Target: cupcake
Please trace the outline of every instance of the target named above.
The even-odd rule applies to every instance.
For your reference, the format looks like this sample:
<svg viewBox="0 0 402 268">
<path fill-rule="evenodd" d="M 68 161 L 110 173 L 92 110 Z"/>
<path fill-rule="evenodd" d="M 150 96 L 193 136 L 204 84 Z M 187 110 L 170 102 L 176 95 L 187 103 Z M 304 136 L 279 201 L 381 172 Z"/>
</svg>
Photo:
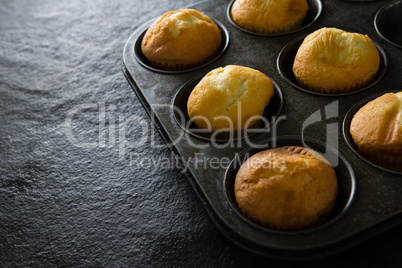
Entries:
<svg viewBox="0 0 402 268">
<path fill-rule="evenodd" d="M 286 146 L 262 151 L 254 155 L 242 164 L 235 178 L 235 197 L 239 208 L 244 215 L 253 221 L 263 226 L 279 230 L 299 230 L 316 226 L 326 220 L 333 209 L 338 190 L 337 178 L 334 169 L 326 159 L 317 152 L 303 147 L 293 146 Z"/>
<path fill-rule="evenodd" d="M 141 45 L 141 51 L 145 57 L 153 67 L 165 70 L 183 70 L 195 67 L 203 64 L 209 61 L 218 55 L 222 40 L 221 32 L 217 25 L 206 15 L 198 11 L 191 9 L 185 9 L 181 10 L 168 12 L 158 19 L 149 27 L 144 36 Z"/>
<path fill-rule="evenodd" d="M 251 68 L 234 65 L 230 65 L 215 69 L 206 74 L 191 92 L 187 104 L 187 108 L 188 114 L 198 127 L 213 130 L 221 130 L 228 131 L 247 128 L 251 126 L 260 120 L 265 108 L 274 94 L 274 86 L 271 80 L 265 75 L 259 71 Z"/>
<path fill-rule="evenodd" d="M 238 26 L 250 31 L 263 34 L 284 33 L 295 29 L 300 28 L 308 10 L 307 0 L 236 0 L 233 4 L 230 12 L 233 20 Z"/>
<path fill-rule="evenodd" d="M 334 28 L 322 28 L 307 36 L 298 50 L 293 65 L 293 72 L 299 84 L 307 89 L 315 92 L 333 94 L 347 93 L 358 89 L 372 81 L 376 76 L 380 63 L 380 58 L 379 53 L 376 47 L 368 36 L 357 33 L 350 33 Z"/>
<path fill-rule="evenodd" d="M 387 93 L 365 104 L 353 117 L 350 127 L 350 134 L 359 152 L 373 162 L 385 167 L 402 171 L 402 92 L 396 93 Z"/>
</svg>

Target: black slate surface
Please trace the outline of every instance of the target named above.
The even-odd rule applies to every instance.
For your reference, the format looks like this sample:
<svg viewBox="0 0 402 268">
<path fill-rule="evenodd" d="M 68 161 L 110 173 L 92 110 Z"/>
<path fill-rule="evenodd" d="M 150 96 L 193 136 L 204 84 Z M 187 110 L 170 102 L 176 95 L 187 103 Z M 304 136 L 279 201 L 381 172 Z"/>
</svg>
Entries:
<svg viewBox="0 0 402 268">
<path fill-rule="evenodd" d="M 153 170 L 151 162 L 140 159 L 160 159 L 173 157 L 163 145 L 163 141 L 152 127 L 152 123 L 120 71 L 122 50 L 127 38 L 139 25 L 169 10 L 181 8 L 196 2 L 188 0 L 128 1 L 72 1 L 28 0 L 14 1 L 0 0 L 0 267 L 259 267 L 293 267 L 299 264 L 257 256 L 237 247 L 223 237 L 210 220 L 179 168 Z M 401 227 L 397 227 L 347 251 L 329 258 L 304 262 L 311 267 L 398 267 L 402 266 L 401 249 Z M 143 126 L 148 130 L 147 139 L 141 140 Z M 122 146 L 125 139 L 130 143 Z"/>
</svg>

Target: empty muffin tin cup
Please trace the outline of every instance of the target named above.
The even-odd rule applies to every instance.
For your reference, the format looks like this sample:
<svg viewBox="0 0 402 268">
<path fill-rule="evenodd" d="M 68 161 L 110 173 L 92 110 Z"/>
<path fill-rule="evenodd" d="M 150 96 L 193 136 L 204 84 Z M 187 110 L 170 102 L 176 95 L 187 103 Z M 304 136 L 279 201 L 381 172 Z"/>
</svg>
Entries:
<svg viewBox="0 0 402 268">
<path fill-rule="evenodd" d="M 198 66 L 186 69 L 178 70 L 166 70 L 157 68 L 151 65 L 142 52 L 141 48 L 141 44 L 144 36 L 148 28 L 155 20 L 154 19 L 147 23 L 148 27 L 140 34 L 135 42 L 134 50 L 134 54 L 137 61 L 144 67 L 152 71 L 160 73 L 171 74 L 175 74 L 187 72 L 199 69 L 205 66 L 210 64 L 220 57 L 224 53 L 227 48 L 229 44 L 229 33 L 227 29 L 220 21 L 214 20 L 221 32 L 222 37 L 222 41 L 219 50 L 218 54 L 213 58 L 207 62 L 204 63 Z"/>
<path fill-rule="evenodd" d="M 360 88 L 350 92 L 330 94 L 323 93 L 312 91 L 300 85 L 299 84 L 293 72 L 293 66 L 295 58 L 299 48 L 303 42 L 305 36 L 296 39 L 286 44 L 280 52 L 277 59 L 277 67 L 278 71 L 283 78 L 292 86 L 297 89 L 311 94 L 323 96 L 342 96 L 354 94 L 365 90 L 373 86 L 379 82 L 383 77 L 386 71 L 388 66 L 388 62 L 387 57 L 384 50 L 375 42 L 373 42 L 376 46 L 379 52 L 380 58 L 380 64 L 379 69 L 375 77 L 372 81 Z"/>
<path fill-rule="evenodd" d="M 378 163 L 373 160 L 368 158 L 361 153 L 358 149 L 350 133 L 350 125 L 354 115 L 358 112 L 360 108 L 361 108 L 369 102 L 387 93 L 392 93 L 390 92 L 396 93 L 402 91 L 402 89 L 397 90 L 386 91 L 374 94 L 367 97 L 358 102 L 351 107 L 347 113 L 344 119 L 343 124 L 343 135 L 346 142 L 350 149 L 361 159 L 367 163 L 381 170 L 396 174 L 402 175 L 402 167 L 394 166 L 384 166 L 384 164 Z"/>
<path fill-rule="evenodd" d="M 303 30 L 310 26 L 318 19 L 321 14 L 322 10 L 322 4 L 320 0 L 307 0 L 307 1 L 309 8 L 306 14 L 306 16 L 300 28 L 293 30 L 285 32 L 277 33 L 260 33 L 251 31 L 243 28 L 234 22 L 234 21 L 231 14 L 231 10 L 235 0 L 234 0 L 230 2 L 230 3 L 227 10 L 227 15 L 228 19 L 234 26 L 240 30 L 249 34 L 260 36 L 268 36 L 266 37 L 273 36 L 281 36 L 298 32 L 299 31 Z"/>
<path fill-rule="evenodd" d="M 390 43 L 402 49 L 402 18 L 401 20 L 402 12 L 402 1 L 394 1 L 396 2 L 389 3 L 384 6 L 376 13 L 374 21 L 375 28 L 378 34 L 384 39 Z"/>
<path fill-rule="evenodd" d="M 269 103 L 264 110 L 263 114 L 259 120 L 249 128 L 241 130 L 227 131 L 214 131 L 197 127 L 193 121 L 189 116 L 187 112 L 187 102 L 190 95 L 195 86 L 199 83 L 203 76 L 199 76 L 189 81 L 182 86 L 174 96 L 172 106 L 172 113 L 175 121 L 186 133 L 194 137 L 204 140 L 221 142 L 225 141 L 242 139 L 265 131 L 270 132 L 269 126 L 274 122 L 279 115 L 281 111 L 283 103 L 283 95 L 278 85 L 274 80 L 270 78 L 274 86 L 274 94 Z"/>
<path fill-rule="evenodd" d="M 224 179 L 224 187 L 226 196 L 230 206 L 240 218 L 257 228 L 270 232 L 286 234 L 296 234 L 315 231 L 331 224 L 343 216 L 350 206 L 354 197 L 356 185 L 354 172 L 351 165 L 343 155 L 337 150 L 320 141 L 311 138 L 298 136 L 280 136 L 258 142 L 265 147 L 255 148 L 247 148 L 236 155 L 227 168 Z M 323 155 L 331 164 L 335 171 L 338 183 L 338 193 L 335 201 L 335 205 L 331 214 L 325 218 L 324 222 L 316 226 L 295 231 L 284 231 L 268 228 L 260 225 L 247 218 L 240 210 L 236 202 L 234 187 L 236 175 L 242 164 L 253 155 L 264 150 L 284 146 L 302 146 L 316 151 Z"/>
</svg>

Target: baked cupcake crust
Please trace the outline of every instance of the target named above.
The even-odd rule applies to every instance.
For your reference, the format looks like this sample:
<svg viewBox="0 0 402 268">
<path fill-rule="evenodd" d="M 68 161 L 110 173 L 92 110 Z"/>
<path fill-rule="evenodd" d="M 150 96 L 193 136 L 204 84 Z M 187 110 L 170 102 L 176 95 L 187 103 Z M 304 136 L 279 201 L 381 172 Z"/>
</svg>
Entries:
<svg viewBox="0 0 402 268">
<path fill-rule="evenodd" d="M 393 165 L 402 164 L 402 92 L 396 93 L 387 93 L 369 102 L 365 105 L 356 113 L 351 121 L 350 129 L 350 133 L 359 151 L 364 155 L 376 161 L 382 162 L 386 165 Z"/>
<path fill-rule="evenodd" d="M 259 33 L 267 34 L 270 33 L 281 33 L 293 30 L 300 27 L 305 17 L 308 10 L 308 5 L 306 0 L 236 0 L 233 4 L 231 10 L 231 15 L 234 22 L 241 27 L 247 30 Z"/>
<path fill-rule="evenodd" d="M 196 10 L 190 9 L 182 9 L 182 10 L 166 12 L 149 27 L 144 36 L 142 41 L 141 48 L 143 54 L 154 67 L 167 70 L 179 70 L 186 69 L 198 66 L 214 58 L 219 52 L 222 40 L 221 32 L 218 26 L 206 15 Z"/>
<path fill-rule="evenodd" d="M 271 80 L 265 75 L 259 71 L 248 67 L 233 65 L 227 65 L 229 66 L 216 68 L 205 75 L 192 91 L 187 102 L 187 108 L 188 114 L 198 127 L 213 130 L 230 131 L 250 127 L 260 119 L 265 108 L 274 94 L 274 86 Z"/>
<path fill-rule="evenodd" d="M 314 92 L 327 93 L 331 94 L 340 93 L 347 93 L 358 89 L 372 81 L 375 77 L 378 71 L 380 63 L 380 57 L 377 48 L 368 36 L 357 33 L 346 32 L 342 30 L 334 28 L 322 28 L 307 36 L 298 50 L 294 61 L 293 70 L 295 76 L 299 84 Z"/>
<path fill-rule="evenodd" d="M 315 151 L 303 147 L 293 146 L 287 146 L 266 150 L 258 153 L 249 158 L 240 168 L 235 179 L 235 195 L 238 206 L 244 215 L 257 223 L 267 227 L 282 230 L 297 230 L 315 226 L 325 220 L 333 209 L 338 189 L 335 171 L 326 159 Z"/>
</svg>

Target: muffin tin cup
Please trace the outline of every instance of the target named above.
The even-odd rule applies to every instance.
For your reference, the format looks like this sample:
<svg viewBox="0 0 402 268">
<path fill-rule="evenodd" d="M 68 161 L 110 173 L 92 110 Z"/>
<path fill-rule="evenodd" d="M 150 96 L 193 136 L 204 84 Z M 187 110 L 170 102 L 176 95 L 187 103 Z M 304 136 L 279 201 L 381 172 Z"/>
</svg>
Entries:
<svg viewBox="0 0 402 268">
<path fill-rule="evenodd" d="M 293 72 L 293 66 L 295 58 L 299 48 L 307 35 L 297 38 L 285 45 L 278 55 L 277 62 L 277 67 L 278 71 L 283 78 L 292 86 L 297 89 L 307 93 L 316 95 L 321 96 L 325 96 L 336 97 L 350 95 L 358 93 L 368 89 L 372 87 L 378 83 L 382 79 L 385 74 L 388 67 L 388 60 L 385 51 L 377 43 L 373 41 L 379 52 L 380 58 L 380 64 L 379 69 L 375 77 L 372 81 L 360 88 L 356 90 L 350 92 L 342 93 L 323 93 L 312 91 L 300 85 L 299 84 Z"/>
<path fill-rule="evenodd" d="M 374 21 L 375 28 L 380 37 L 397 47 L 402 48 L 402 22 L 401 18 L 402 12 L 402 1 L 395 1 L 385 5 L 376 13 Z"/>
<path fill-rule="evenodd" d="M 148 27 L 139 35 L 135 43 L 134 50 L 134 54 L 137 61 L 144 67 L 152 71 L 160 73 L 169 74 L 176 74 L 188 72 L 196 70 L 204 67 L 210 64 L 216 60 L 224 53 L 227 48 L 229 44 L 229 33 L 225 25 L 220 22 L 216 20 L 213 20 L 217 25 L 221 32 L 222 40 L 219 50 L 218 54 L 208 61 L 197 66 L 186 69 L 178 70 L 166 70 L 162 69 L 152 66 L 143 54 L 141 48 L 141 44 L 144 36 L 149 27 L 157 18 L 156 18 L 145 24 L 149 26 Z"/>
<path fill-rule="evenodd" d="M 251 31 L 243 28 L 235 23 L 232 17 L 231 12 L 232 7 L 235 1 L 236 0 L 232 0 L 228 6 L 227 11 L 227 15 L 228 19 L 235 27 L 244 32 L 250 34 L 258 36 L 267 37 L 271 37 L 287 35 L 295 33 L 303 30 L 307 28 L 313 24 L 319 17 L 321 15 L 322 9 L 322 4 L 320 0 L 307 0 L 309 8 L 306 14 L 306 16 L 300 28 L 293 30 L 285 32 L 277 33 L 260 33 Z"/>
<path fill-rule="evenodd" d="M 243 139 L 264 131 L 269 131 L 269 127 L 276 119 L 279 115 L 281 111 L 283 103 L 283 97 L 282 92 L 277 83 L 271 78 L 270 79 L 274 86 L 274 94 L 269 103 L 264 110 L 263 114 L 259 120 L 252 126 L 246 129 L 235 130 L 231 132 L 227 131 L 213 131 L 197 127 L 195 123 L 190 118 L 187 112 L 187 101 L 191 93 L 194 88 L 204 76 L 204 75 L 192 79 L 183 85 L 174 96 L 172 104 L 172 113 L 176 122 L 185 132 L 194 137 L 204 140 L 221 142 L 233 140 Z"/>
<path fill-rule="evenodd" d="M 352 151 L 361 159 L 367 163 L 381 170 L 392 173 L 402 175 L 402 168 L 398 169 L 397 168 L 393 169 L 380 164 L 373 161 L 364 156 L 358 149 L 350 133 L 350 125 L 354 115 L 366 104 L 371 101 L 387 93 L 396 93 L 402 91 L 402 89 L 397 90 L 386 91 L 374 94 L 367 97 L 358 102 L 350 108 L 345 117 L 343 123 L 343 136 L 347 144 Z"/>
<path fill-rule="evenodd" d="M 254 227 L 264 231 L 278 234 L 293 235 L 304 234 L 310 232 L 315 232 L 320 229 L 324 228 L 333 223 L 344 215 L 350 206 L 354 197 L 356 185 L 356 181 L 355 174 L 351 165 L 345 157 L 338 151 L 324 143 L 308 137 L 294 136 L 278 136 L 278 137 L 262 140 L 260 144 L 267 144 L 264 148 L 246 148 L 235 156 L 226 170 L 224 178 L 224 187 L 226 196 L 231 208 L 241 219 Z M 284 146 L 299 146 L 311 149 L 325 155 L 327 159 L 333 167 L 337 176 L 338 186 L 338 193 L 332 213 L 320 224 L 313 227 L 295 231 L 285 231 L 268 228 L 260 225 L 245 217 L 237 206 L 234 190 L 234 184 L 237 173 L 243 163 L 250 157 L 259 152 L 272 148 L 282 147 Z"/>
</svg>

